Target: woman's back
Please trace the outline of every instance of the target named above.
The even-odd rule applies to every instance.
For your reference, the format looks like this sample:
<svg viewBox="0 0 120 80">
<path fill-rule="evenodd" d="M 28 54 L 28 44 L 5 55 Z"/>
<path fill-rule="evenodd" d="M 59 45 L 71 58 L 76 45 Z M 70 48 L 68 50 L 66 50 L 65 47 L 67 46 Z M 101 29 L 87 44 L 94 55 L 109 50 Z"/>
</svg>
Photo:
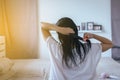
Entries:
<svg viewBox="0 0 120 80">
<path fill-rule="evenodd" d="M 62 59 L 63 52 L 61 44 L 58 43 L 54 38 L 50 37 L 48 37 L 46 41 L 47 43 L 48 48 L 50 52 L 51 67 L 50 76 L 49 80 L 96 80 L 96 68 L 101 56 L 102 49 L 100 44 L 97 43 L 91 44 L 91 48 L 86 56 L 85 60 L 80 64 L 79 62 L 78 65 L 79 66 L 74 65 L 71 61 L 67 62 L 71 65 L 71 68 L 67 68 L 69 67 L 64 64 L 63 66 Z M 79 61 L 79 58 L 76 57 L 76 61 L 78 59 Z"/>
</svg>

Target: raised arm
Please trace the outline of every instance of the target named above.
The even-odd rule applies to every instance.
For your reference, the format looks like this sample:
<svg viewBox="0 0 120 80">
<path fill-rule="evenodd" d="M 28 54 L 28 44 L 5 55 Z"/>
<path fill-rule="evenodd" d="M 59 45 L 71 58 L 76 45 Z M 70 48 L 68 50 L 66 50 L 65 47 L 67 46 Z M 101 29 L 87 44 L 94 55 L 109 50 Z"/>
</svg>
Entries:
<svg viewBox="0 0 120 80">
<path fill-rule="evenodd" d="M 104 37 L 94 34 L 89 33 L 85 33 L 84 36 L 85 41 L 87 39 L 93 38 L 101 42 L 102 50 L 103 52 L 113 47 L 112 41 L 111 41 L 108 39 Z"/>
<path fill-rule="evenodd" d="M 65 35 L 69 35 L 70 33 L 74 33 L 74 32 L 71 28 L 61 27 L 58 26 L 50 23 L 42 22 L 41 23 L 41 29 L 44 40 L 46 40 L 50 35 L 51 37 L 50 30 L 52 30 L 58 32 Z"/>
</svg>

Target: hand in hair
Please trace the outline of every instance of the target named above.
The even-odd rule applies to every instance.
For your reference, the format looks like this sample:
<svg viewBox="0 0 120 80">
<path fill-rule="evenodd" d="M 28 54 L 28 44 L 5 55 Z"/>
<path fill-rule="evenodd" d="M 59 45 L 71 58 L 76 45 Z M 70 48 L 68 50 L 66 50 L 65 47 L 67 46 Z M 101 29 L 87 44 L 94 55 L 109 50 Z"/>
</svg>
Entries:
<svg viewBox="0 0 120 80">
<path fill-rule="evenodd" d="M 85 33 L 83 38 L 84 38 L 85 41 L 91 38 L 93 38 L 101 42 L 102 50 L 103 52 L 113 47 L 112 41 L 106 38 L 95 34 L 89 33 Z"/>
<path fill-rule="evenodd" d="M 93 38 L 93 34 L 91 33 L 84 33 L 83 40 L 85 41 L 89 39 Z"/>
</svg>

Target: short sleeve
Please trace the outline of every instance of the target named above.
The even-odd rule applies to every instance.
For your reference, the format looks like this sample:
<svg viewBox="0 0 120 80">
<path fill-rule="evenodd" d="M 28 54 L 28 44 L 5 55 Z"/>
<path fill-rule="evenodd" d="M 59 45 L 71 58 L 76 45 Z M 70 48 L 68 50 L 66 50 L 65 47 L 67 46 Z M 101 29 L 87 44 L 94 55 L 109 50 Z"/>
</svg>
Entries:
<svg viewBox="0 0 120 80">
<path fill-rule="evenodd" d="M 93 51 L 97 53 L 99 52 L 100 54 L 102 51 L 102 47 L 100 43 L 92 43 L 92 48 L 91 46 L 92 50 Z"/>
<path fill-rule="evenodd" d="M 48 37 L 46 41 L 48 49 L 49 49 L 49 52 L 51 56 L 52 57 L 57 55 L 59 50 L 60 44 L 51 36 L 49 37 Z"/>
<path fill-rule="evenodd" d="M 99 61 L 101 57 L 102 49 L 102 47 L 100 43 L 93 43 L 91 49 L 91 54 L 92 52 L 91 56 L 92 54 L 92 59 L 94 59 L 94 60 L 96 64 L 96 66 Z"/>
</svg>

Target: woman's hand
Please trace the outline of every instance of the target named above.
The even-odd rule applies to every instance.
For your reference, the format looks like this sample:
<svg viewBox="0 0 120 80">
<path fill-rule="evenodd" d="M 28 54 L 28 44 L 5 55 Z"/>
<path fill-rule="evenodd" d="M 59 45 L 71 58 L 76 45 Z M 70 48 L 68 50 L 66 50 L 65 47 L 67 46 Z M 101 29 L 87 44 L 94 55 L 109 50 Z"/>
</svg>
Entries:
<svg viewBox="0 0 120 80">
<path fill-rule="evenodd" d="M 93 38 L 93 34 L 91 33 L 84 33 L 84 37 L 83 35 L 84 42 L 85 41 L 89 39 Z"/>
<path fill-rule="evenodd" d="M 72 28 L 60 27 L 60 30 L 59 31 L 61 34 L 68 35 L 71 33 L 75 33 L 73 29 Z"/>
</svg>

